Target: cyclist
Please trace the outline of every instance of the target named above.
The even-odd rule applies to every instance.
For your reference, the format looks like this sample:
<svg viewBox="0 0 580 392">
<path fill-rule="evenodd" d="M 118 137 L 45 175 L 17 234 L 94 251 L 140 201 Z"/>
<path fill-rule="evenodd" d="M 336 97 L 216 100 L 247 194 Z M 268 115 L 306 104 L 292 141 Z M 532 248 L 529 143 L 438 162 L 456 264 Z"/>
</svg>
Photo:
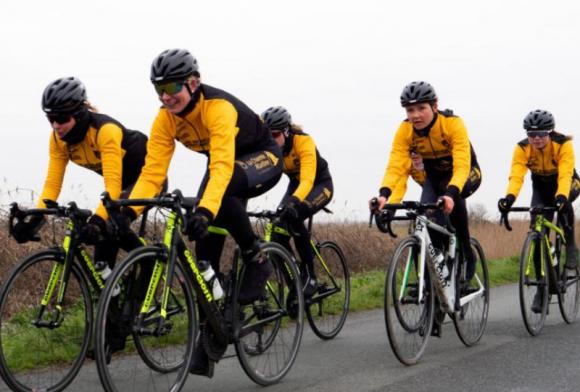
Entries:
<svg viewBox="0 0 580 392">
<path fill-rule="evenodd" d="M 566 268 L 573 269 L 577 267 L 577 251 L 574 232 L 574 211 L 572 203 L 580 193 L 580 179 L 575 169 L 575 158 L 571 136 L 567 136 L 555 131 L 555 120 L 552 114 L 545 110 L 535 110 L 528 113 L 524 119 L 523 125 L 528 137 L 518 142 L 514 150 L 508 188 L 506 196 L 498 201 L 498 206 L 501 212 L 508 210 L 514 203 L 523 184 L 525 175 L 529 167 L 531 172 L 532 184 L 532 206 L 545 205 L 553 205 L 567 218 L 568 224 L 564 228 L 566 244 Z M 532 312 L 541 313 L 543 294 L 538 289 L 533 301 Z M 548 214 L 547 219 L 552 219 L 554 214 Z M 534 257 L 539 260 L 539 253 Z M 536 219 L 532 215 L 532 223 Z"/>
<path fill-rule="evenodd" d="M 63 77 L 52 82 L 45 88 L 42 98 L 42 107 L 52 128 L 49 141 L 49 162 L 47 175 L 38 205 L 39 209 L 46 207 L 44 200 L 56 201 L 60 193 L 67 164 L 71 161 L 98 174 L 103 176 L 105 188 L 113 198 L 126 198 L 138 177 L 145 160 L 147 137 L 140 132 L 128 129 L 112 117 L 97 112 L 87 99 L 86 88 L 77 77 Z M 112 267 L 115 261 L 119 246 L 107 229 L 108 213 L 100 203 L 95 212 L 88 220 L 81 233 L 81 238 L 84 242 L 95 245 L 95 259 L 97 268 L 105 268 L 105 263 Z M 18 242 L 26 242 L 34 236 L 44 221 L 43 217 L 34 217 L 27 221 L 16 222 L 13 235 Z M 113 335 L 110 340 L 112 351 L 120 350 L 124 345 L 124 339 L 110 330 Z M 122 241 L 121 245 L 128 251 L 140 244 Z"/>
<path fill-rule="evenodd" d="M 304 220 L 314 215 L 331 201 L 333 194 L 333 184 L 326 160 L 321 157 L 312 137 L 304 132 L 301 126 L 292 122 L 291 114 L 284 107 L 274 106 L 264 111 L 261 116 L 272 136 L 282 150 L 284 158 L 284 173 L 288 175 L 290 182 L 281 203 L 281 208 L 291 230 L 295 245 L 301 260 L 300 268 L 304 287 L 304 295 L 309 296 L 313 295 L 317 289 L 317 284 L 313 261 L 314 256 L 310 241 L 310 234 L 304 224 Z M 286 237 L 277 235 L 275 240 L 289 247 L 289 242 Z"/>
<path fill-rule="evenodd" d="M 143 171 L 129 198 L 145 198 L 154 196 L 160 189 L 167 172 L 177 141 L 194 151 L 200 152 L 208 157 L 208 165 L 199 190 L 200 202 L 194 213 L 187 218 L 186 230 L 190 239 L 196 241 L 196 255 L 198 259 L 210 261 L 215 271 L 219 273 L 219 261 L 224 243 L 224 236 L 208 233 L 208 226 L 213 223 L 227 229 L 240 247 L 246 268 L 240 291 L 239 302 L 243 304 L 250 303 L 262 297 L 264 285 L 273 270 L 260 251 L 258 240 L 252 229 L 245 207 L 246 200 L 262 194 L 274 186 L 281 177 L 283 164 L 281 151 L 257 115 L 241 101 L 227 92 L 201 83 L 197 60 L 185 49 L 167 49 L 157 56 L 151 65 L 151 79 L 162 105 L 152 126 L 145 165 Z M 208 358 L 201 344 L 197 344 L 191 369 L 192 373 L 212 377 L 214 364 Z M 123 221 L 119 224 L 123 227 L 139 213 L 140 209 L 127 208 L 122 210 Z"/>
<path fill-rule="evenodd" d="M 378 198 L 378 208 L 382 209 L 387 201 L 396 202 L 400 200 L 389 199 L 397 188 L 405 184 L 415 165 L 419 165 L 419 155 L 424 167 L 425 179 L 422 186 L 421 203 L 427 203 L 442 200 L 443 212 L 449 215 L 463 249 L 463 253 L 467 262 L 466 281 L 469 282 L 475 273 L 475 259 L 470 244 L 467 209 L 465 199 L 474 193 L 481 183 L 481 173 L 463 121 L 450 110 L 438 111 L 438 98 L 434 89 L 428 82 L 416 81 L 405 86 L 401 95 L 401 105 L 406 109 L 407 119 L 402 122 L 395 135 L 389 160 Z M 430 232 L 434 245 L 440 248 L 444 248 L 443 238 L 438 233 Z M 438 337 L 441 333 L 440 324 L 445 314 L 441 315 L 434 324 L 432 334 Z M 439 223 L 444 224 L 443 215 L 437 212 L 436 216 Z"/>
</svg>

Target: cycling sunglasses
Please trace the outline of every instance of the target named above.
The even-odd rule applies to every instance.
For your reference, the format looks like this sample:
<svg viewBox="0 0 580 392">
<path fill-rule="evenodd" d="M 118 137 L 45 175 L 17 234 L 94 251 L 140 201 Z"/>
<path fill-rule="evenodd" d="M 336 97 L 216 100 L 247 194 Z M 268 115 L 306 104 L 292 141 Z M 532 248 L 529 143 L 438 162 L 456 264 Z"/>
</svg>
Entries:
<svg viewBox="0 0 580 392">
<path fill-rule="evenodd" d="M 47 114 L 46 116 L 48 120 L 51 124 L 53 123 L 64 124 L 70 121 L 70 120 L 73 116 L 72 114 L 68 113 L 56 113 L 52 114 Z"/>
<path fill-rule="evenodd" d="M 183 88 L 186 83 L 187 82 L 181 81 L 173 81 L 175 82 L 171 82 L 160 84 L 154 84 L 155 89 L 158 95 L 160 96 L 166 93 L 169 95 L 174 95 L 180 92 Z"/>
<path fill-rule="evenodd" d="M 527 134 L 528 137 L 533 138 L 538 137 L 543 138 L 549 135 L 550 131 L 544 130 L 540 130 L 536 131 L 528 131 Z"/>
</svg>

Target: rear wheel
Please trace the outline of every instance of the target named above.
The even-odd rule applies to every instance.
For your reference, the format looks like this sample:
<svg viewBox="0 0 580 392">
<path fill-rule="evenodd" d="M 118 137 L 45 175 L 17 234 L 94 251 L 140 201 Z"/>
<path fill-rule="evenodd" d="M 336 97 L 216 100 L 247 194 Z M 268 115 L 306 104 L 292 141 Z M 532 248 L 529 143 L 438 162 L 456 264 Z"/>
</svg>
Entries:
<svg viewBox="0 0 580 392">
<path fill-rule="evenodd" d="M 538 335 L 543 328 L 548 310 L 549 303 L 548 276 L 549 272 L 546 258 L 540 256 L 541 248 L 541 236 L 534 232 L 530 232 L 526 238 L 520 258 L 519 269 L 519 283 L 520 307 L 525 327 L 532 336 Z"/>
<path fill-rule="evenodd" d="M 163 264 L 162 268 L 154 271 L 155 262 L 162 258 L 160 250 L 156 247 L 143 247 L 133 251 L 115 269 L 109 278 L 100 299 L 97 316 L 97 322 L 100 327 L 95 333 L 98 372 L 105 391 L 177 391 L 181 389 L 187 377 L 192 356 L 197 321 L 193 299 L 192 284 L 179 262 L 175 263 L 171 281 L 171 290 L 166 308 L 167 314 L 163 318 L 161 310 L 163 291 L 167 281 L 167 265 Z M 159 274 L 159 282 L 155 288 L 149 290 L 149 283 L 155 274 Z M 116 285 L 121 285 L 121 293 L 113 297 L 113 290 Z M 145 298 L 151 298 L 151 305 L 146 310 L 143 303 Z"/>
<path fill-rule="evenodd" d="M 386 329 L 390 344 L 396 357 L 405 365 L 412 365 L 418 362 L 426 347 L 430 335 L 434 317 L 434 309 L 435 305 L 432 285 L 426 268 L 420 271 L 420 241 L 414 237 L 409 237 L 401 242 L 397 247 L 391 260 L 385 282 L 385 294 L 384 306 Z"/>
<path fill-rule="evenodd" d="M 269 242 L 262 245 L 262 251 L 266 256 L 267 262 L 271 264 L 273 271 L 266 284 L 264 298 L 246 306 L 237 305 L 237 294 L 233 300 L 237 307 L 236 313 L 241 316 L 235 319 L 235 329 L 237 336 L 235 343 L 235 348 L 241 365 L 246 374 L 256 383 L 262 385 L 269 385 L 277 382 L 285 376 L 292 366 L 296 358 L 300 344 L 303 330 L 304 303 L 299 271 L 288 252 L 281 245 Z M 240 277 L 244 272 L 244 267 L 241 268 Z"/>
<path fill-rule="evenodd" d="M 327 241 L 318 246 L 319 255 L 315 255 L 314 265 L 318 286 L 316 293 L 311 298 L 307 298 L 306 313 L 310 325 L 314 333 L 322 339 L 332 339 L 339 333 L 345 322 L 348 313 L 350 298 L 350 280 L 348 268 L 344 255 L 338 245 L 332 242 Z"/>
<path fill-rule="evenodd" d="M 90 341 L 93 321 L 92 300 L 87 281 L 77 264 L 72 264 L 62 307 L 57 311 L 56 299 L 60 289 L 63 270 L 63 259 L 57 251 L 44 251 L 26 258 L 15 267 L 3 283 L 0 295 L 0 372 L 4 380 L 13 391 L 62 391 L 73 381 L 83 363 Z M 51 293 L 46 293 L 51 277 L 55 284 Z M 43 298 L 48 301 L 42 306 Z"/>
<path fill-rule="evenodd" d="M 489 307 L 489 280 L 487 264 L 483 250 L 479 243 L 475 238 L 471 238 L 470 241 L 475 259 L 475 274 L 469 282 L 465 282 L 465 261 L 459 270 L 460 274 L 458 278 L 460 293 L 460 309 L 453 314 L 453 320 L 458 335 L 460 339 L 467 347 L 476 344 L 481 338 L 484 332 L 486 326 Z"/>
</svg>

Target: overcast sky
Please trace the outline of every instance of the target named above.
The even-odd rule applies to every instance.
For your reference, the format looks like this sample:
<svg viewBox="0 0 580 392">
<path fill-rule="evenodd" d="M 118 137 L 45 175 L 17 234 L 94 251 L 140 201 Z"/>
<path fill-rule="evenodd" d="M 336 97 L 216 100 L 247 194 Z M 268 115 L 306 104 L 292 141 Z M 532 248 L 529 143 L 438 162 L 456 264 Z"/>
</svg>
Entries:
<svg viewBox="0 0 580 392">
<path fill-rule="evenodd" d="M 493 211 L 498 198 L 504 195 L 514 146 L 524 135 L 522 120 L 531 109 L 544 108 L 554 113 L 558 130 L 575 135 L 577 130 L 580 54 L 579 6 L 573 1 L 522 1 L 518 0 L 456 1 L 271 1 L 207 1 L 127 2 L 104 0 L 90 2 L 53 0 L 40 2 L 4 1 L 0 3 L 0 122 L 0 204 L 4 205 L 12 198 L 6 192 L 17 187 L 41 191 L 48 161 L 48 137 L 51 130 L 40 108 L 41 93 L 49 82 L 63 76 L 77 76 L 87 85 L 89 99 L 101 112 L 113 116 L 129 128 L 148 132 L 160 104 L 149 81 L 150 61 L 165 48 L 185 47 L 198 59 L 203 82 L 234 94 L 258 113 L 273 105 L 284 105 L 315 140 L 322 155 L 328 160 L 335 184 L 335 198 L 332 207 L 340 218 L 366 219 L 366 200 L 377 193 L 387 161 L 393 136 L 405 114 L 398 101 L 403 86 L 414 80 L 428 80 L 438 92 L 441 108 L 451 108 L 464 119 L 483 172 L 483 185 L 468 203 L 481 203 Z M 70 163 L 60 201 L 77 200 L 83 205 L 94 207 L 104 186 L 101 177 Z M 179 187 L 186 193 L 194 194 L 205 169 L 205 157 L 179 146 L 170 168 L 170 188 Z M 251 207 L 274 207 L 288 183 L 284 176 L 277 188 L 263 198 L 254 200 Z M 528 178 L 520 197 L 521 203 L 529 203 L 531 185 Z M 417 198 L 420 190 L 412 185 L 406 198 Z"/>
</svg>

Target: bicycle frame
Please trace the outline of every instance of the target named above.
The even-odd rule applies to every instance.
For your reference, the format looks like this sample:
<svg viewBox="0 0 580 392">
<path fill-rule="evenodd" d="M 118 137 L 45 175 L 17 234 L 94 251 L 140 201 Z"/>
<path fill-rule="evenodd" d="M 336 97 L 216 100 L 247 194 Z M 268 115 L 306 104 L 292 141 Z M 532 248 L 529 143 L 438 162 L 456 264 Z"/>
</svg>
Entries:
<svg viewBox="0 0 580 392">
<path fill-rule="evenodd" d="M 450 312 L 455 311 L 456 307 L 461 307 L 475 298 L 484 294 L 484 287 L 479 277 L 475 275 L 478 286 L 478 290 L 456 300 L 457 293 L 456 292 L 457 284 L 456 280 L 457 264 L 457 240 L 456 235 L 440 225 L 433 222 L 423 215 L 414 215 L 415 220 L 413 236 L 417 238 L 420 243 L 419 266 L 418 270 L 419 274 L 419 283 L 418 298 L 423 298 L 423 293 L 425 289 L 425 269 L 427 250 L 430 260 L 429 269 L 433 276 L 438 278 L 432 280 L 438 294 L 443 311 Z M 447 252 L 448 256 L 453 260 L 452 266 L 450 269 L 450 284 L 453 289 L 451 298 L 448 298 L 442 286 L 436 271 L 434 259 L 436 253 L 429 234 L 428 229 L 434 230 L 450 238 Z M 411 269 L 412 255 L 409 254 L 399 295 L 399 302 L 403 299 L 407 285 Z"/>
<path fill-rule="evenodd" d="M 546 252 L 544 250 L 550 248 L 549 236 L 547 235 L 547 231 L 550 230 L 554 231 L 556 236 L 556 241 L 562 241 L 565 245 L 566 242 L 563 230 L 559 226 L 552 223 L 552 222 L 545 218 L 543 214 L 537 214 L 535 220 L 532 230 L 540 235 L 540 243 L 541 276 L 545 278 L 544 259 L 546 253 L 548 254 L 550 264 L 552 267 L 556 267 L 560 258 L 560 255 L 552 255 L 552 252 Z M 527 277 L 530 273 L 536 242 L 533 242 L 530 254 L 527 261 L 525 274 Z M 560 247 L 556 246 L 557 252 L 559 252 Z"/>
</svg>

